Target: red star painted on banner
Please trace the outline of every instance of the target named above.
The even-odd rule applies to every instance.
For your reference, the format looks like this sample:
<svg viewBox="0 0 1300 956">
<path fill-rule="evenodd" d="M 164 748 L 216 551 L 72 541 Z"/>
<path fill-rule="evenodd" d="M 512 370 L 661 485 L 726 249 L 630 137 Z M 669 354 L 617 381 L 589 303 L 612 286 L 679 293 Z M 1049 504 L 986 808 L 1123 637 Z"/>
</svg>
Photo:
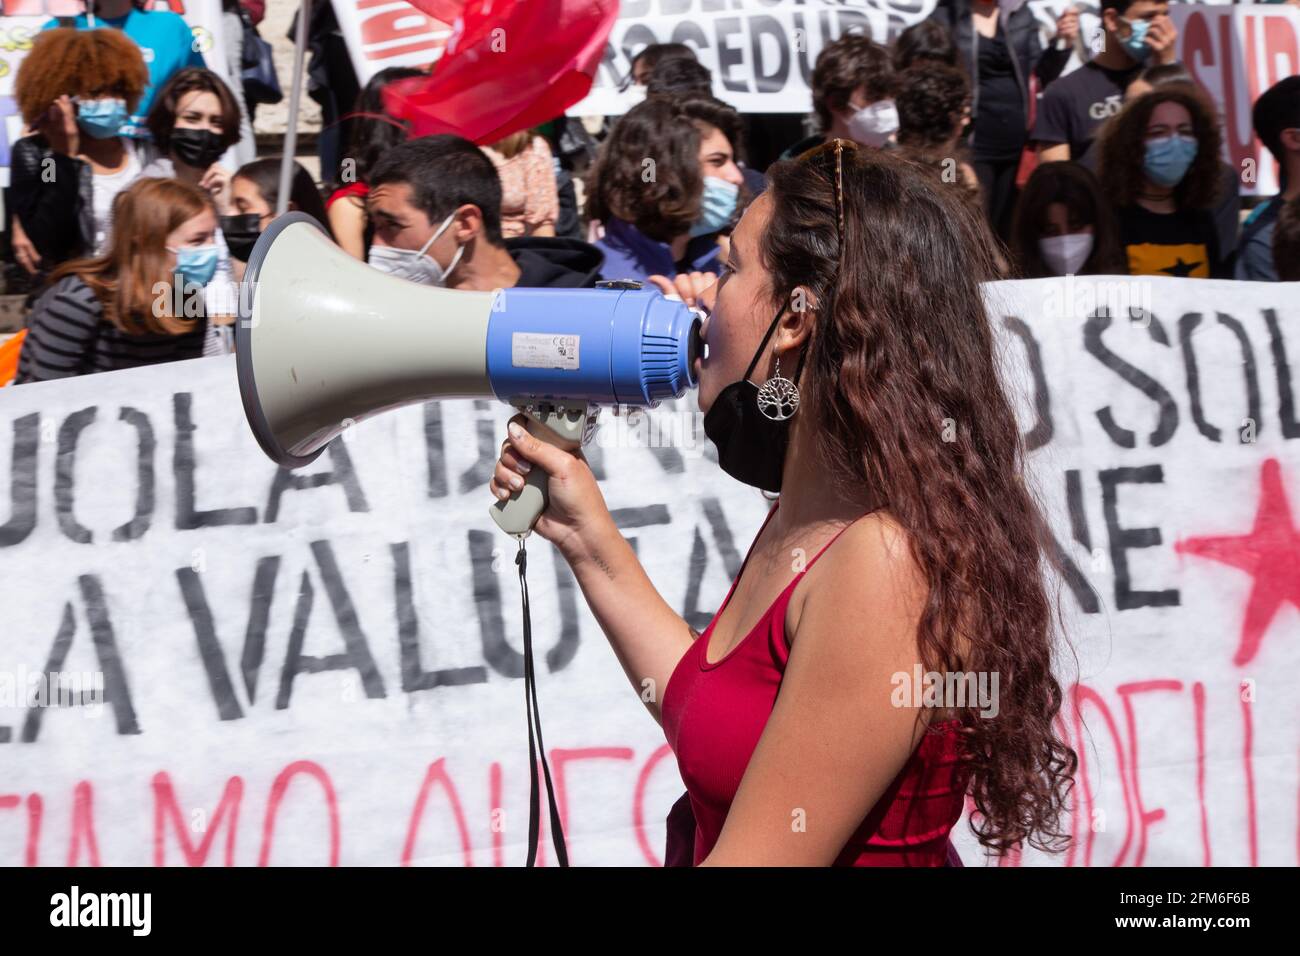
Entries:
<svg viewBox="0 0 1300 956">
<path fill-rule="evenodd" d="M 1265 633 L 1282 606 L 1288 602 L 1300 609 L 1300 534 L 1294 526 L 1279 463 L 1275 458 L 1263 462 L 1260 478 L 1260 499 L 1253 527 L 1247 535 L 1201 537 L 1186 539 L 1174 545 L 1177 552 L 1211 559 L 1244 570 L 1253 577 L 1254 581 L 1246 606 L 1240 643 L 1234 658 L 1234 665 L 1242 666 L 1254 659 Z"/>
</svg>

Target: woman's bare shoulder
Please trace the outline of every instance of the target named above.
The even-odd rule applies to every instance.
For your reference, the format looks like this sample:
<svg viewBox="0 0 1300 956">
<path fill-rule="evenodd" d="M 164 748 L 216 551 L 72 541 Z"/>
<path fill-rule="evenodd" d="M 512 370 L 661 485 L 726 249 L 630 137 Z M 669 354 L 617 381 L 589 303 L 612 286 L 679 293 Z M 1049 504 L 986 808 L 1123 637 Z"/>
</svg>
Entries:
<svg viewBox="0 0 1300 956">
<path fill-rule="evenodd" d="M 919 571 L 912 552 L 912 536 L 896 517 L 886 509 L 879 509 L 860 518 L 847 528 L 827 551 L 824 560 L 828 567 L 828 577 L 839 578 L 846 575 L 851 578 L 866 572 L 885 570 L 909 574 Z M 839 551 L 832 561 L 832 552 Z"/>
<path fill-rule="evenodd" d="M 792 596 L 787 622 L 792 637 L 810 609 L 820 608 L 838 617 L 847 618 L 889 611 L 919 612 L 925 601 L 926 589 L 924 576 L 912 553 L 911 535 L 889 511 L 879 510 L 859 518 L 838 536 L 808 571 Z"/>
</svg>

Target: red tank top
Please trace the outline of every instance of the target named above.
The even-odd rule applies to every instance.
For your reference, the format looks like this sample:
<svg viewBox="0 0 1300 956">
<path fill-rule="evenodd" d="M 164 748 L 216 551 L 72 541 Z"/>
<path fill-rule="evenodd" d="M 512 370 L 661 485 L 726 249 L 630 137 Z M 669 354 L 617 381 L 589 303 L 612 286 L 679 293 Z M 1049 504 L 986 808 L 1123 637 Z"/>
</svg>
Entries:
<svg viewBox="0 0 1300 956">
<path fill-rule="evenodd" d="M 672 673 L 661 702 L 662 727 L 680 768 L 696 823 L 693 865 L 698 865 L 714 847 L 744 772 L 778 696 L 789 653 L 783 630 L 788 603 L 800 579 L 847 525 L 796 575 L 751 631 L 721 659 L 710 664 L 705 658 L 711 632 L 732 595 L 753 550 L 752 544 L 721 608 L 700 637 L 687 650 Z M 963 811 L 966 778 L 959 763 L 958 719 L 933 724 L 903 768 L 834 861 L 835 866 L 945 866 L 948 861 L 948 835 Z M 764 529 L 777 509 L 774 503 L 763 525 Z"/>
</svg>

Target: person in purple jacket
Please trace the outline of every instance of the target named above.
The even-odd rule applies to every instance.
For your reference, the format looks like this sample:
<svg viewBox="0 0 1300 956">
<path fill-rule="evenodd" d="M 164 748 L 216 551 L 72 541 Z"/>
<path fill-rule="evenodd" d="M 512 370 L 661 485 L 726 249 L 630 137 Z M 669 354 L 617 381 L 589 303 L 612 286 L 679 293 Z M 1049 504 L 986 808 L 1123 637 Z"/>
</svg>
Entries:
<svg viewBox="0 0 1300 956">
<path fill-rule="evenodd" d="M 656 97 L 644 100 L 617 121 L 588 174 L 586 188 L 588 217 L 602 224 L 605 233 L 595 244 L 604 254 L 603 278 L 647 280 L 650 275 L 676 276 L 678 272 L 720 273 L 727 233 L 742 211 L 747 192 L 736 154 L 741 137 L 740 116 L 730 107 L 710 97 L 679 101 Z"/>
</svg>

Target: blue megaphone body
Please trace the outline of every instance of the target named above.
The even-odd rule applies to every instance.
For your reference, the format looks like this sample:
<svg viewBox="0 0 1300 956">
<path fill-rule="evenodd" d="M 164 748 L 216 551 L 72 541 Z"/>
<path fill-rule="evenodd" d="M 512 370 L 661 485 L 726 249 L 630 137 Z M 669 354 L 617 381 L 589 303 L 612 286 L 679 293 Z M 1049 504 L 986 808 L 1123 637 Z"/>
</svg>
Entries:
<svg viewBox="0 0 1300 956">
<path fill-rule="evenodd" d="M 310 463 L 345 429 L 383 411 L 430 399 L 494 397 L 525 412 L 532 434 L 572 451 L 592 434 L 601 405 L 654 406 L 666 398 L 678 398 L 695 385 L 701 313 L 638 283 L 616 281 L 594 289 L 507 289 L 484 292 L 455 291 L 421 285 L 379 272 L 341 251 L 313 218 L 299 212 L 278 217 L 258 240 L 248 261 L 236 325 L 236 361 L 242 400 L 252 432 L 269 458 L 289 469 Z M 546 475 L 534 467 L 521 490 L 492 506 L 493 520 L 510 534 L 526 535 L 546 505 Z"/>
</svg>

